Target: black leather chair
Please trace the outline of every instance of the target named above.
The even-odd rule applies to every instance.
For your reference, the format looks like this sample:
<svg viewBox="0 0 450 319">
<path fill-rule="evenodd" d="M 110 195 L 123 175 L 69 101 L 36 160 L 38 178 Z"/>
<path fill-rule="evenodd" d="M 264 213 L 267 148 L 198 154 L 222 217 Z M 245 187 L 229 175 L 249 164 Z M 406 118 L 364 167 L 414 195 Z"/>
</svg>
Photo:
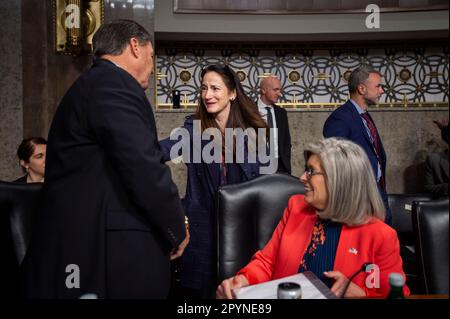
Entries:
<svg viewBox="0 0 450 319">
<path fill-rule="evenodd" d="M 392 226 L 397 232 L 400 243 L 400 252 L 403 262 L 403 268 L 407 277 L 407 284 L 413 293 L 415 294 L 419 293 L 418 272 L 415 251 L 415 239 L 412 221 L 412 209 L 414 201 L 427 201 L 432 200 L 432 195 L 419 193 L 417 194 L 388 194 L 388 199 L 392 214 Z"/>
<path fill-rule="evenodd" d="M 412 212 L 414 230 L 416 237 L 416 253 L 419 272 L 419 277 L 424 293 L 429 294 L 449 294 L 449 200 L 447 199 L 424 202 L 415 202 L 413 205 L 413 214 Z"/>
<path fill-rule="evenodd" d="M 40 206 L 40 203 L 43 183 L 24 184 L 7 182 L 0 181 L 0 231 L 1 237 L 0 244 L 0 248 L 3 254 L 2 261 L 0 264 L 0 279 L 1 295 L 5 297 L 15 296 L 18 291 L 18 284 L 19 268 L 25 255 L 34 222 L 35 213 Z"/>
<path fill-rule="evenodd" d="M 223 186 L 219 189 L 217 202 L 218 268 L 218 282 L 229 277 L 235 275 L 237 271 L 248 263 L 255 252 L 263 247 L 270 238 L 284 211 L 287 206 L 288 200 L 292 195 L 304 193 L 304 187 L 297 177 L 283 174 L 275 174 L 271 175 L 264 175 L 241 184 Z"/>
<path fill-rule="evenodd" d="M 415 238 L 413 231 L 412 220 L 412 207 L 414 201 L 428 201 L 433 199 L 432 194 L 388 194 L 388 199 L 389 203 L 392 213 L 392 227 L 397 231 L 401 244 L 405 246 L 414 246 Z"/>
</svg>

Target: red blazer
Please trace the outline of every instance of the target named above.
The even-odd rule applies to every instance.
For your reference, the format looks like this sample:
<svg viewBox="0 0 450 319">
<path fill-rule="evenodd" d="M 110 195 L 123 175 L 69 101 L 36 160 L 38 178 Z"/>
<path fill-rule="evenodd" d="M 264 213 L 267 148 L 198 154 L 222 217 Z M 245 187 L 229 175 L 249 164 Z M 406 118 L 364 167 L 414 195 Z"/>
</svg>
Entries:
<svg viewBox="0 0 450 319">
<path fill-rule="evenodd" d="M 399 243 L 395 230 L 379 220 L 374 218 L 370 223 L 358 226 L 351 226 L 343 225 L 337 249 L 333 270 L 341 272 L 348 278 L 367 262 L 373 263 L 379 267 L 379 276 L 376 275 L 376 270 L 369 272 L 361 272 L 352 281 L 364 290 L 367 296 L 387 296 L 389 292 L 388 276 L 392 272 L 397 272 L 403 274 Z M 304 253 L 309 245 L 314 225 L 317 219 L 316 209 L 306 203 L 303 195 L 294 195 L 290 199 L 282 219 L 275 230 L 270 240 L 265 247 L 254 255 L 250 263 L 238 272 L 246 277 L 251 285 L 288 276 L 297 273 Z M 405 284 L 404 294 L 409 295 L 409 289 Z M 377 277 L 379 281 L 377 286 Z M 366 286 L 366 277 L 368 282 Z"/>
</svg>

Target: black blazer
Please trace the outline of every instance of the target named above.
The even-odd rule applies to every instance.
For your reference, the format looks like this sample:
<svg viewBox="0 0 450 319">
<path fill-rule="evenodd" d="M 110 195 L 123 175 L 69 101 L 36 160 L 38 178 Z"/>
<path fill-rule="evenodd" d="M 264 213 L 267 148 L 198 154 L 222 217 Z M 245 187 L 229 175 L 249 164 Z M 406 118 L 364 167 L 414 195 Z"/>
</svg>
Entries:
<svg viewBox="0 0 450 319">
<path fill-rule="evenodd" d="M 14 183 L 27 183 L 27 179 L 28 175 L 27 174 L 15 180 L 14 179 Z"/>
<path fill-rule="evenodd" d="M 425 162 L 425 190 L 430 193 L 437 197 L 448 196 L 449 172 L 449 153 L 448 149 L 440 153 L 431 153 L 427 158 Z"/>
<path fill-rule="evenodd" d="M 169 252 L 180 244 L 185 235 L 184 216 L 176 187 L 172 181 L 169 168 L 164 164 L 157 138 L 153 113 L 144 91 L 131 75 L 111 62 L 98 59 L 93 66 L 74 83 L 62 100 L 56 112 L 50 129 L 47 147 L 43 208 L 24 263 L 25 286 L 27 298 L 76 298 L 87 293 L 94 293 L 100 298 L 166 298 L 170 283 L 170 269 Z"/>
<path fill-rule="evenodd" d="M 278 129 L 278 147 L 279 155 L 280 159 L 278 163 L 278 168 L 277 172 L 279 172 L 291 174 L 291 140 L 288 121 L 287 114 L 286 110 L 276 105 L 273 105 L 274 109 L 275 117 L 276 124 Z"/>
</svg>

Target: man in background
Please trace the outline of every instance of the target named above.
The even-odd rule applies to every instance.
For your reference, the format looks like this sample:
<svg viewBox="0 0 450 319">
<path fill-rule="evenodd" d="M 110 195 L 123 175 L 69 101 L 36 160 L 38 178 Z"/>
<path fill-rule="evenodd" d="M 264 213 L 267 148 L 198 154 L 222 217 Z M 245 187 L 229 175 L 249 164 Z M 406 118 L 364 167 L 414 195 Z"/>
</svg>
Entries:
<svg viewBox="0 0 450 319">
<path fill-rule="evenodd" d="M 258 109 L 261 115 L 267 122 L 269 128 L 274 128 L 274 137 L 275 157 L 278 162 L 277 172 L 279 172 L 291 174 L 291 139 L 289 129 L 289 125 L 286 110 L 275 104 L 281 95 L 281 81 L 276 77 L 272 75 L 263 79 L 260 84 L 260 96 L 258 100 Z"/>
<path fill-rule="evenodd" d="M 425 190 L 430 193 L 437 197 L 448 197 L 449 171 L 449 152 L 448 147 L 446 149 L 438 153 L 431 153 L 427 158 L 425 162 Z M 434 121 L 434 122 L 440 130 L 442 139 L 448 144 L 449 143 L 448 126 L 448 118 L 440 121 Z"/>
<path fill-rule="evenodd" d="M 386 189 L 386 164 L 387 160 L 385 151 L 379 134 L 374 121 L 368 111 L 369 106 L 377 104 L 384 91 L 382 87 L 382 75 L 377 71 L 365 66 L 362 66 L 352 72 L 349 78 L 348 83 L 350 98 L 347 102 L 331 113 L 324 125 L 323 134 L 325 138 L 334 137 L 341 137 L 359 144 L 365 151 L 370 161 L 378 185 L 378 189 L 385 205 L 386 215 L 385 222 L 390 225 L 392 220 Z"/>
</svg>

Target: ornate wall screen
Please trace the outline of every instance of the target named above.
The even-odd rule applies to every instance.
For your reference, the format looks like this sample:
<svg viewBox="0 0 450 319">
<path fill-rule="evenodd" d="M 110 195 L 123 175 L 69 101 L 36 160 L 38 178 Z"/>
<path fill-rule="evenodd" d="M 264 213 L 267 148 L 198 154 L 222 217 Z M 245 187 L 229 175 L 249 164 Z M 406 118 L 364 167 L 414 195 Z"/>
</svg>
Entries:
<svg viewBox="0 0 450 319">
<path fill-rule="evenodd" d="M 348 97 L 347 79 L 352 70 L 363 64 L 369 65 L 384 75 L 384 93 L 378 107 L 448 107 L 449 95 L 449 58 L 447 48 L 433 47 L 435 48 L 412 48 L 408 49 L 394 48 L 379 49 L 361 48 L 350 50 L 346 49 L 290 50 L 278 49 L 274 50 L 249 48 L 245 49 L 158 49 L 156 71 L 157 77 L 156 104 L 158 108 L 172 108 L 172 91 L 177 90 L 181 93 L 181 106 L 185 108 L 197 106 L 200 71 L 207 65 L 216 63 L 227 64 L 236 71 L 246 92 L 253 100 L 257 99 L 260 80 L 269 74 L 274 74 L 280 78 L 283 86 L 283 93 L 279 104 L 288 108 L 331 108 L 341 105 Z"/>
<path fill-rule="evenodd" d="M 174 0 L 174 13 L 205 13 L 209 14 L 214 13 L 220 14 L 229 13 L 262 14 L 288 14 L 343 13 L 350 13 L 365 12 L 365 8 L 370 4 L 375 4 L 379 6 L 381 11 L 408 11 L 441 10 L 448 9 L 448 0 L 418 0 L 414 1 L 408 0 L 350 0 L 346 1 L 338 0 L 237 0 Z"/>
</svg>

